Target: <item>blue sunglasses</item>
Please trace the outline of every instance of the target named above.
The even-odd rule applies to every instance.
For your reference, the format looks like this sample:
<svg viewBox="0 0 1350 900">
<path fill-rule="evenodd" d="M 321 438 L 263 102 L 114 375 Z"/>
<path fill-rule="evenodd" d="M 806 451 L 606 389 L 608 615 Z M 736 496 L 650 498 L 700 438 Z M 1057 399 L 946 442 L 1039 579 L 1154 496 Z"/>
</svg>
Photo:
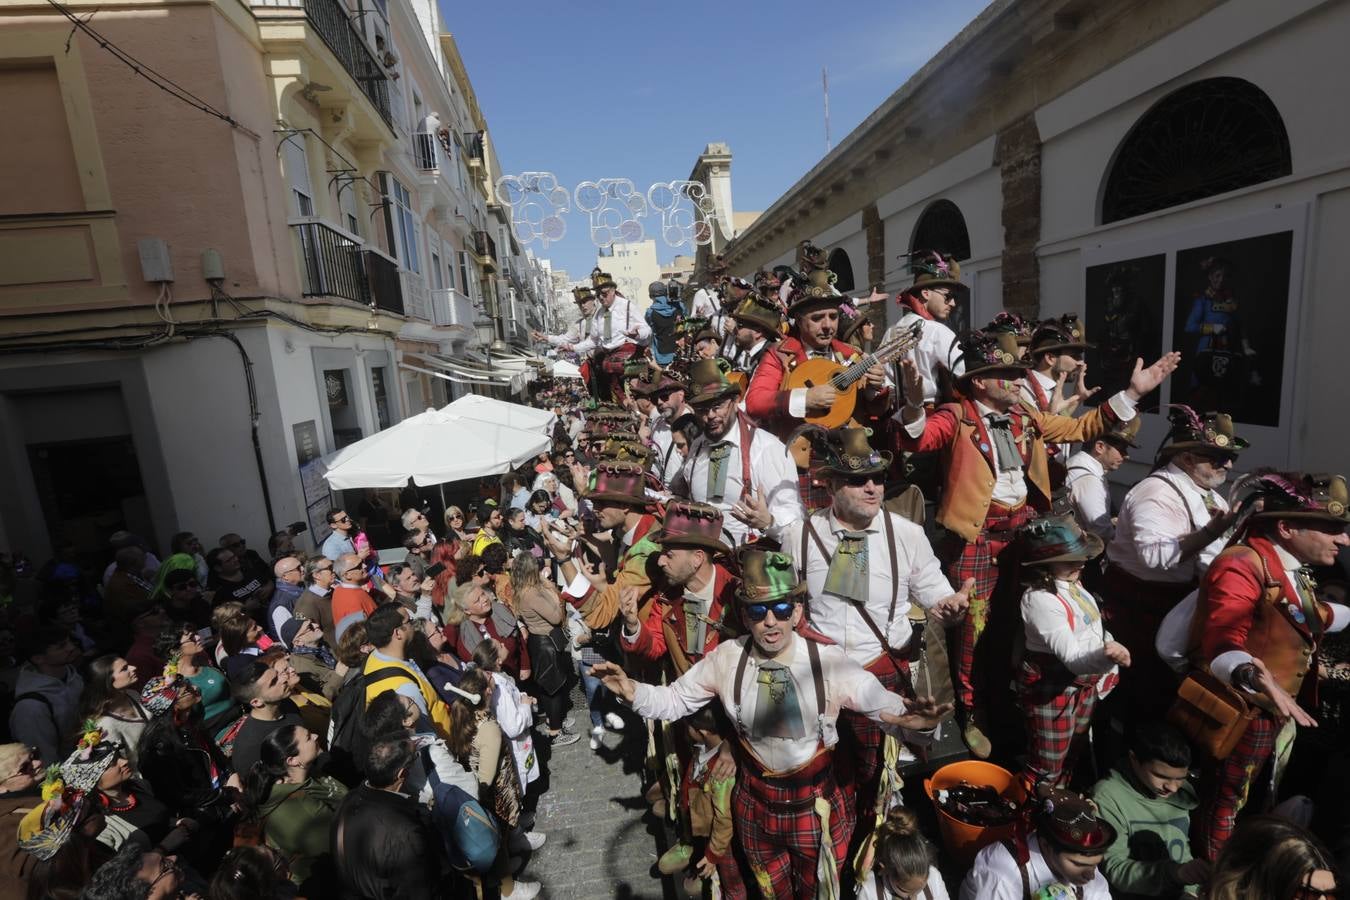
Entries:
<svg viewBox="0 0 1350 900">
<path fill-rule="evenodd" d="M 760 622 L 764 620 L 768 612 L 772 611 L 776 621 L 785 621 L 790 618 L 796 604 L 792 601 L 778 601 L 773 603 L 762 603 L 748 604 L 743 607 L 746 615 L 751 622 Z"/>
</svg>

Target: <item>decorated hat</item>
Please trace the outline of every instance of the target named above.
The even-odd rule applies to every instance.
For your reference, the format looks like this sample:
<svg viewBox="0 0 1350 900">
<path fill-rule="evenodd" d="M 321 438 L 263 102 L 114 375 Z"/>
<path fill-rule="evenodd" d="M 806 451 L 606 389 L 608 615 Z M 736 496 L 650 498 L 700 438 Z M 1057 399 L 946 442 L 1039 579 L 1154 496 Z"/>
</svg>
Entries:
<svg viewBox="0 0 1350 900">
<path fill-rule="evenodd" d="M 1104 440 L 1116 445 L 1122 450 L 1126 447 L 1139 448 L 1136 439 L 1142 423 L 1142 416 L 1136 415 L 1126 422 L 1115 421 L 1107 431 L 1097 436 L 1094 440 Z"/>
<path fill-rule="evenodd" d="M 1191 407 L 1181 404 L 1170 404 L 1168 415 L 1171 424 L 1171 428 L 1158 452 L 1159 460 L 1165 460 L 1182 451 L 1220 451 L 1234 455 L 1249 446 L 1248 442 L 1235 434 L 1231 416 L 1225 413 L 1209 412 L 1198 415 Z"/>
<path fill-rule="evenodd" d="M 736 307 L 732 313 L 738 324 L 743 323 L 757 327 L 773 340 L 779 338 L 783 316 L 776 289 L 762 288 L 747 295 Z"/>
<path fill-rule="evenodd" d="M 1007 311 L 1001 311 L 995 317 L 983 330 L 992 333 L 1010 331 L 1015 335 L 1017 344 L 1022 358 L 1026 359 L 1026 350 L 1031 342 L 1033 332 L 1037 324 L 1034 320 L 1026 319 L 1014 313 Z"/>
<path fill-rule="evenodd" d="M 983 377 L 996 373 L 1004 373 L 1012 377 L 1021 377 L 1027 369 L 1027 364 L 1022 358 L 1022 349 L 1018 343 L 1016 330 L 1010 320 L 1000 323 L 996 320 L 989 330 L 967 332 L 960 337 L 959 341 L 965 371 L 955 379 L 956 385 L 964 387 L 975 376 Z"/>
<path fill-rule="evenodd" d="M 652 540 L 665 546 L 693 546 L 728 554 L 732 552 L 730 547 L 722 541 L 723 514 L 719 509 L 710 505 L 691 501 L 675 500 L 666 504 L 664 517 L 659 528 L 648 534 Z"/>
<path fill-rule="evenodd" d="M 757 291 L 773 291 L 775 294 L 781 286 L 782 282 L 782 275 L 780 275 L 778 270 L 769 270 L 762 268 L 755 272 L 752 278 L 752 284 Z"/>
<path fill-rule="evenodd" d="M 724 359 L 699 359 L 691 363 L 688 372 L 688 390 L 685 401 L 692 406 L 715 403 L 732 396 L 739 396 L 740 389 L 726 377 L 729 366 Z"/>
<path fill-rule="evenodd" d="M 596 299 L 595 298 L 592 288 L 583 285 L 573 288 L 574 302 L 579 305 L 585 302 Z"/>
<path fill-rule="evenodd" d="M 593 468 L 589 487 L 583 496 L 592 501 L 601 501 L 639 506 L 646 506 L 648 502 L 644 490 L 645 481 L 643 468 L 631 462 L 601 461 Z"/>
<path fill-rule="evenodd" d="M 889 470 L 892 460 L 892 454 L 886 451 L 878 452 L 869 444 L 868 439 L 872 433 L 870 428 L 849 426 L 828 430 L 816 425 L 806 424 L 796 428 L 786 443 L 790 445 L 800 436 L 805 436 L 811 442 L 813 449 L 823 461 L 818 470 L 827 474 L 848 475 L 883 474 Z"/>
<path fill-rule="evenodd" d="M 914 283 L 904 292 L 910 295 L 926 288 L 949 287 L 959 301 L 963 301 L 969 296 L 969 287 L 960 281 L 960 266 L 953 256 L 935 250 L 913 250 L 908 256 L 908 266 L 914 277 Z"/>
<path fill-rule="evenodd" d="M 1060 353 L 1068 351 L 1089 349 L 1096 346 L 1086 342 L 1084 330 L 1076 314 L 1068 313 L 1056 319 L 1043 320 L 1037 325 L 1031 337 L 1029 352 L 1034 357 L 1043 353 Z"/>
<path fill-rule="evenodd" d="M 17 832 L 18 846 L 40 861 L 51 860 L 74 833 L 77 825 L 85 818 L 82 814 L 89 799 L 88 793 L 71 790 L 65 785 L 59 767 L 51 766 L 40 791 L 43 802 L 35 806 L 20 819 Z"/>
<path fill-rule="evenodd" d="M 190 682 L 175 673 L 171 675 L 167 674 L 155 676 L 147 680 L 141 692 L 140 702 L 152 716 L 159 716 L 171 710 L 181 694 L 190 687 Z M 283 643 L 289 646 L 289 642 L 283 639 Z"/>
<path fill-rule="evenodd" d="M 796 284 L 788 299 L 787 315 L 791 318 L 795 318 L 815 310 L 832 307 L 837 307 L 846 299 L 834 289 L 835 274 L 824 268 L 812 269 L 804 284 Z"/>
<path fill-rule="evenodd" d="M 632 388 L 633 392 L 642 396 L 651 396 L 669 388 L 683 389 L 684 385 L 676 379 L 667 371 L 653 367 L 648 369 L 646 374 L 641 378 L 633 383 Z"/>
<path fill-rule="evenodd" d="M 107 733 L 92 722 L 86 722 L 75 750 L 60 766 L 60 774 L 66 788 L 81 792 L 87 792 L 95 787 L 102 776 L 117 759 L 122 750 L 120 742 L 106 740 Z"/>
<path fill-rule="evenodd" d="M 1060 849 L 1083 854 L 1100 854 L 1115 842 L 1117 835 L 1116 829 L 1098 815 L 1097 807 L 1090 800 L 1066 790 L 1053 790 L 1040 803 L 1034 814 L 1037 835 Z"/>
<path fill-rule="evenodd" d="M 1263 502 L 1260 511 L 1251 514 L 1250 520 L 1267 519 L 1298 519 L 1317 520 L 1340 525 L 1350 525 L 1350 490 L 1344 476 L 1321 473 L 1300 474 L 1265 471 L 1256 473 L 1245 485 L 1251 491 L 1244 503 L 1258 499 Z"/>
<path fill-rule="evenodd" d="M 639 441 L 639 434 L 630 423 L 604 423 L 598 428 L 588 430 L 586 442 L 602 441 Z"/>
<path fill-rule="evenodd" d="M 721 275 L 729 270 L 729 265 L 722 254 L 714 254 L 707 264 L 707 271 L 713 275 Z"/>
<path fill-rule="evenodd" d="M 770 603 L 786 599 L 797 600 L 804 598 L 808 587 L 803 583 L 799 582 L 796 565 L 790 556 L 781 552 L 758 549 L 751 543 L 738 549 L 738 559 L 743 579 L 737 590 L 737 598 L 745 604 Z"/>
<path fill-rule="evenodd" d="M 632 358 L 624 365 L 622 378 L 626 379 L 637 378 L 642 377 L 651 371 L 654 367 L 654 363 L 645 357 Z"/>
<path fill-rule="evenodd" d="M 1041 565 L 1060 562 L 1076 562 L 1094 559 L 1102 553 L 1104 544 L 1101 538 L 1090 532 L 1085 532 L 1073 516 L 1046 516 L 1032 521 L 1021 528 L 1022 565 Z"/>
<path fill-rule="evenodd" d="M 655 456 L 655 451 L 650 447 L 637 441 L 617 440 L 610 439 L 606 441 L 598 453 L 598 458 L 607 461 L 630 462 L 645 469 L 649 467 Z"/>
<path fill-rule="evenodd" d="M 871 322 L 875 325 L 876 321 L 872 305 L 859 306 L 846 302 L 840 305 L 840 316 L 839 339 L 848 343 L 864 324 Z"/>
<path fill-rule="evenodd" d="M 592 281 L 594 289 L 597 293 L 601 290 L 607 288 L 618 288 L 611 274 L 597 270 L 592 272 Z"/>
<path fill-rule="evenodd" d="M 796 256 L 796 267 L 805 275 L 814 269 L 824 269 L 828 267 L 828 253 L 815 245 L 809 240 L 803 240 L 798 244 Z"/>
</svg>

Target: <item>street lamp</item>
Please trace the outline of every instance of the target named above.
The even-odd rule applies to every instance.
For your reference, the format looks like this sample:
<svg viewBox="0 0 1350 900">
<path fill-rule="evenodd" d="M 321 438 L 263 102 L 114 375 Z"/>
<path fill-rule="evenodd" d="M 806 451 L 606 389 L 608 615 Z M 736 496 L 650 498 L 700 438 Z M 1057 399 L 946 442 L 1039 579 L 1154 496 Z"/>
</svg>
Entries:
<svg viewBox="0 0 1350 900">
<path fill-rule="evenodd" d="M 484 348 L 488 364 L 491 365 L 491 350 L 496 338 L 496 328 L 495 323 L 490 317 L 484 316 L 474 321 L 473 326 L 477 335 L 479 344 Z"/>
</svg>

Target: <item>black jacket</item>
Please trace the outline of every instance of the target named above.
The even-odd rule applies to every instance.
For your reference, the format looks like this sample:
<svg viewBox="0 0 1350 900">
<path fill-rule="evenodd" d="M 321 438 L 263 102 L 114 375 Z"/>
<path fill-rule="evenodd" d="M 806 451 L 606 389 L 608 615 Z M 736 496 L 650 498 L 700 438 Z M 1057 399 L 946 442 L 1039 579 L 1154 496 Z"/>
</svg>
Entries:
<svg viewBox="0 0 1350 900">
<path fill-rule="evenodd" d="M 431 822 L 429 813 L 411 797 L 373 788 L 364 783 L 347 794 L 334 823 L 331 841 L 343 900 L 435 900 L 445 867 L 443 845 Z"/>
</svg>

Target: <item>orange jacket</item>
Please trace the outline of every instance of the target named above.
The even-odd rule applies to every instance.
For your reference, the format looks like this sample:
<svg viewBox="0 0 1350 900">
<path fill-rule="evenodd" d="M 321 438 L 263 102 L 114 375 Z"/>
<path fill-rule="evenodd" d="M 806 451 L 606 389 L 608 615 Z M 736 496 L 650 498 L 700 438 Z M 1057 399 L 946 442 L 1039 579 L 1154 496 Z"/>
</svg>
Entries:
<svg viewBox="0 0 1350 900">
<path fill-rule="evenodd" d="M 723 637 L 722 632 L 711 626 L 707 626 L 704 653 L 694 658 L 686 649 L 686 617 L 680 589 L 670 587 L 662 576 L 657 578 L 652 591 L 639 613 L 642 625 L 635 640 L 631 642 L 624 635 L 619 642 L 628 653 L 653 661 L 666 661 L 676 678 L 684 674 L 693 664 L 716 648 Z M 713 598 L 707 617 L 715 622 L 723 622 L 735 636 L 741 632 L 736 610 L 735 592 L 740 580 L 721 564 L 715 564 Z"/>
<path fill-rule="evenodd" d="M 927 417 L 923 434 L 912 439 L 899 424 L 893 431 L 899 448 L 908 452 L 942 451 L 945 483 L 937 514 L 938 523 L 973 543 L 982 531 L 991 504 L 997 471 L 992 442 L 973 402 L 967 399 L 942 405 Z M 1086 442 L 1107 431 L 1118 418 L 1107 402 L 1079 418 L 1047 414 L 1024 403 L 1010 411 L 1013 434 L 1022 450 L 1024 476 L 1028 484 L 1028 499 L 1037 509 L 1048 510 L 1051 494 L 1046 443 Z"/>
</svg>

